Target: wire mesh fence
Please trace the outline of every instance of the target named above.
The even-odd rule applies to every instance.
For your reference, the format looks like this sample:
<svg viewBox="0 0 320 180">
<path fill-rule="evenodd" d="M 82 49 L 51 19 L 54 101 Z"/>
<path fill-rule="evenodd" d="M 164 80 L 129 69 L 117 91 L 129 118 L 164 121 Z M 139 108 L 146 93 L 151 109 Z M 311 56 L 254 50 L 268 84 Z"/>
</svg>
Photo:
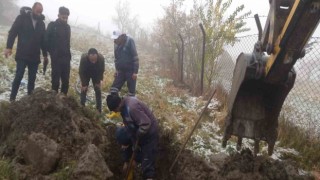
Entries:
<svg viewBox="0 0 320 180">
<path fill-rule="evenodd" d="M 290 92 L 285 101 L 282 109 L 281 114 L 287 120 L 305 129 L 309 135 L 316 138 L 320 138 L 320 37 L 312 37 L 309 41 L 306 47 L 306 55 L 302 58 L 298 60 L 294 67 L 297 74 L 296 80 L 293 88 Z M 233 46 L 229 45 L 225 47 L 225 51 L 219 58 L 216 72 L 217 76 L 216 81 L 226 94 L 230 91 L 233 71 L 237 57 L 241 52 L 246 53 L 252 53 L 254 45 L 258 39 L 258 35 L 250 35 L 238 38 L 237 42 Z"/>
</svg>

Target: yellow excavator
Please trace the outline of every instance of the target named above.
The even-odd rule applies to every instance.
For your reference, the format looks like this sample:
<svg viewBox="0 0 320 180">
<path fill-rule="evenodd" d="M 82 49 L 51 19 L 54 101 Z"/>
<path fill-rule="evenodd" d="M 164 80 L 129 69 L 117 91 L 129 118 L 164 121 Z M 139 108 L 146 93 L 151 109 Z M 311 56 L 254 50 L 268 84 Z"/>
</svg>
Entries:
<svg viewBox="0 0 320 180">
<path fill-rule="evenodd" d="M 253 52 L 249 54 L 242 53 L 238 56 L 233 74 L 232 85 L 228 100 L 228 114 L 225 119 L 225 128 L 222 146 L 226 148 L 227 142 L 232 135 L 238 137 L 237 150 L 241 149 L 242 139 L 247 138 L 254 140 L 254 154 L 258 154 L 260 141 L 265 141 L 268 145 L 268 154 L 272 155 L 277 137 L 278 118 L 283 104 L 288 94 L 294 85 L 296 74 L 294 69 L 294 65 L 298 59 L 304 56 L 305 52 L 304 48 L 310 38 L 318 25 L 320 17 L 320 0 L 269 0 L 270 9 L 263 32 L 259 18 L 256 14 L 255 17 L 259 32 L 259 38 L 253 48 Z"/>
</svg>

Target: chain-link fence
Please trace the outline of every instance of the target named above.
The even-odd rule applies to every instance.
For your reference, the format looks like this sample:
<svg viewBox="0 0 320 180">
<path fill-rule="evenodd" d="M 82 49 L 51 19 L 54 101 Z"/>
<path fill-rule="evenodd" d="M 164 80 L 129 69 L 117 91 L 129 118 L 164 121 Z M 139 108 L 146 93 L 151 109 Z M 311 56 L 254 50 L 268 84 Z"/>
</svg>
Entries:
<svg viewBox="0 0 320 180">
<path fill-rule="evenodd" d="M 306 54 L 303 58 L 298 60 L 294 67 L 297 73 L 297 77 L 293 88 L 290 92 L 284 103 L 281 114 L 285 117 L 285 119 L 301 127 L 305 128 L 310 135 L 320 138 L 320 37 L 312 37 L 309 41 L 306 47 Z M 225 47 L 225 52 L 218 58 L 217 75 L 217 81 L 226 93 L 230 92 L 233 71 L 237 57 L 241 52 L 246 53 L 252 53 L 254 45 L 257 41 L 258 37 L 257 35 L 250 35 L 248 36 L 240 37 L 236 43 L 233 46 L 229 45 Z"/>
</svg>

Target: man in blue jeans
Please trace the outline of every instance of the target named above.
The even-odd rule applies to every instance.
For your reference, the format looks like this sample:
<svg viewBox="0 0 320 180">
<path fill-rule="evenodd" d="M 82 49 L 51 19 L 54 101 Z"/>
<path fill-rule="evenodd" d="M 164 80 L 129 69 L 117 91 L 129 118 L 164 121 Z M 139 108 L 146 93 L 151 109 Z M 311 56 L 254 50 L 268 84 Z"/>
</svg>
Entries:
<svg viewBox="0 0 320 180">
<path fill-rule="evenodd" d="M 147 179 L 149 180 L 155 178 L 155 162 L 157 151 L 158 142 L 159 136 L 158 127 L 158 123 L 155 117 L 149 108 L 143 102 L 139 100 L 135 97 L 129 96 L 121 98 L 117 95 L 112 94 L 107 96 L 107 105 L 110 111 L 120 112 L 123 120 L 125 130 L 121 130 L 120 134 L 126 133 L 124 136 L 130 137 L 131 143 L 127 145 L 133 145 L 138 144 L 139 148 L 135 147 L 134 149 L 140 151 L 138 156 L 141 162 L 142 171 L 143 179 Z M 128 149 L 125 153 L 127 153 L 124 157 L 127 163 L 132 153 L 132 149 Z M 122 137 L 117 134 L 117 140 L 119 141 L 118 137 Z M 121 144 L 127 144 L 126 142 Z"/>
<path fill-rule="evenodd" d="M 30 95 L 34 89 L 35 85 L 36 75 L 39 63 L 40 63 L 40 49 L 42 49 L 42 53 L 44 58 L 44 61 L 48 61 L 47 57 L 47 53 L 44 41 L 45 29 L 44 16 L 42 15 L 43 7 L 41 3 L 35 2 L 32 9 L 22 9 L 20 13 L 15 20 L 9 32 L 6 48 L 4 52 L 5 57 L 11 56 L 14 42 L 16 37 L 18 36 L 18 41 L 16 54 L 15 58 L 16 62 L 16 72 L 14 80 L 12 86 L 10 97 L 10 101 L 14 101 L 18 92 L 20 84 L 25 72 L 25 68 L 28 67 L 28 84 L 27 88 L 28 92 L 28 95 Z"/>
</svg>

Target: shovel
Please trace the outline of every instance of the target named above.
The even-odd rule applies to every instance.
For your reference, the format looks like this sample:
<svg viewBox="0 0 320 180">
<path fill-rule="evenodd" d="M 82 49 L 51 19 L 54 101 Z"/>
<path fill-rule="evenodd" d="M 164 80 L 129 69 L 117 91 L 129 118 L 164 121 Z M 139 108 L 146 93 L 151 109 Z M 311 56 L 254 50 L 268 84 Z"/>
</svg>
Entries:
<svg viewBox="0 0 320 180">
<path fill-rule="evenodd" d="M 125 180 L 133 180 L 133 175 L 134 169 L 133 164 L 135 157 L 136 153 L 135 155 L 137 149 L 139 140 L 137 140 L 135 144 L 134 149 L 132 153 L 132 155 L 130 159 L 129 165 L 126 172 Z"/>
</svg>

